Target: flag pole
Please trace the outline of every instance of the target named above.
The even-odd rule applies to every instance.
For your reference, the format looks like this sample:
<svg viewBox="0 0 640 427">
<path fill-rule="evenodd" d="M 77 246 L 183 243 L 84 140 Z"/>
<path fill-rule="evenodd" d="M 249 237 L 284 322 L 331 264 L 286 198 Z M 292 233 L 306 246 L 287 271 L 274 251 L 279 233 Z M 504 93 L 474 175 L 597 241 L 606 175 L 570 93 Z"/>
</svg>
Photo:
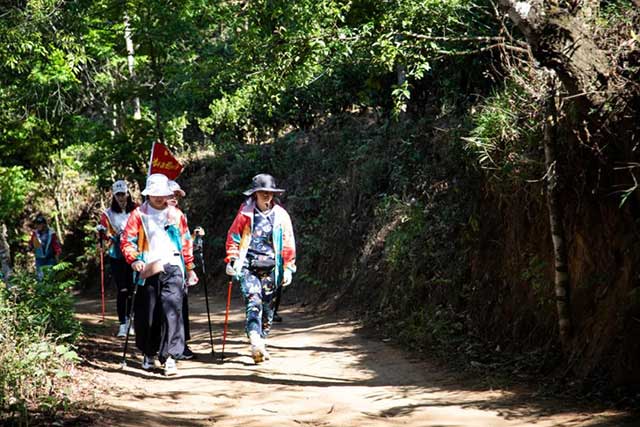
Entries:
<svg viewBox="0 0 640 427">
<path fill-rule="evenodd" d="M 155 140 L 152 144 L 152 146 L 150 154 L 148 170 L 147 177 L 151 174 L 152 165 L 154 152 L 156 142 Z"/>
</svg>

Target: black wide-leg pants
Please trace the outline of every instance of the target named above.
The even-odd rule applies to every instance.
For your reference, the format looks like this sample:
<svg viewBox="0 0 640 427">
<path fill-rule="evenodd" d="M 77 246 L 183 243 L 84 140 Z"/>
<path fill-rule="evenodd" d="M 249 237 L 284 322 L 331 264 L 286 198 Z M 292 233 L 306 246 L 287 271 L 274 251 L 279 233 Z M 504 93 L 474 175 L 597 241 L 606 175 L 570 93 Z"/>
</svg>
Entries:
<svg viewBox="0 0 640 427">
<path fill-rule="evenodd" d="M 183 353 L 185 344 L 185 335 L 182 310 L 184 291 L 184 279 L 182 271 L 177 265 L 165 264 L 164 271 L 154 276 L 147 278 L 144 287 L 137 292 L 141 293 L 140 298 L 136 298 L 134 323 L 136 331 L 136 347 L 147 356 L 153 356 L 157 353 L 162 364 L 170 356 L 175 358 Z"/>
</svg>

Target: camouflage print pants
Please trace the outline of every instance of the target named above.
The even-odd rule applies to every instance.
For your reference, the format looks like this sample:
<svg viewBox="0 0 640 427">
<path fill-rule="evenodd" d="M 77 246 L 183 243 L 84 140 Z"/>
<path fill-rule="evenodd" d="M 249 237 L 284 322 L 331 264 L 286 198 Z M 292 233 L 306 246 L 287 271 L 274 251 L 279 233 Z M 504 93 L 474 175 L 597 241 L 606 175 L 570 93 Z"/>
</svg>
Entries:
<svg viewBox="0 0 640 427">
<path fill-rule="evenodd" d="M 264 338 L 266 338 L 270 330 L 273 320 L 276 284 L 275 281 L 275 269 L 262 270 L 258 270 L 243 268 L 241 276 L 241 289 L 244 297 L 246 308 L 246 325 L 245 329 L 248 336 L 251 331 L 257 331 Z"/>
</svg>

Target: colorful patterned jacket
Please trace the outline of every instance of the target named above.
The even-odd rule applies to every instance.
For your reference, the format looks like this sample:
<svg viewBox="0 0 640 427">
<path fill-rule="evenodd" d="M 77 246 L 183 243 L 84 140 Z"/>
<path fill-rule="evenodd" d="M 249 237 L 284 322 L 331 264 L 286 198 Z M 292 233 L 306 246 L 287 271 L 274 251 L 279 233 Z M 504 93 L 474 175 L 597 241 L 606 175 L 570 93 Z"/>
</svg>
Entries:
<svg viewBox="0 0 640 427">
<path fill-rule="evenodd" d="M 224 261 L 227 263 L 235 259 L 234 267 L 236 271 L 236 275 L 239 276 L 246 257 L 251 239 L 255 206 L 255 201 L 251 198 L 244 202 L 241 206 L 227 234 L 226 247 L 226 251 L 227 255 Z M 280 283 L 284 270 L 287 269 L 293 274 L 296 270 L 295 260 L 296 256 L 295 241 L 292 224 L 289 216 L 285 209 L 276 204 L 273 209 L 274 213 L 273 240 L 276 257 L 276 270 L 275 279 L 276 283 Z"/>
<path fill-rule="evenodd" d="M 148 227 L 149 217 L 148 219 L 149 205 L 147 201 L 143 205 L 137 208 L 130 213 L 127 223 L 121 237 L 120 247 L 126 261 L 130 264 L 137 260 L 146 261 L 149 252 Z M 165 228 L 177 251 L 181 253 L 181 259 L 187 272 L 195 268 L 193 253 L 193 243 L 185 215 L 177 207 L 168 206 L 168 219 Z"/>
<path fill-rule="evenodd" d="M 113 258 L 122 259 L 123 255 L 121 249 L 120 250 L 121 239 L 120 237 L 123 230 L 117 230 L 112 218 L 113 212 L 111 208 L 109 208 L 101 214 L 100 224 L 105 227 L 107 231 L 104 235 L 104 240 L 107 240 L 109 243 L 108 255 Z"/>
</svg>

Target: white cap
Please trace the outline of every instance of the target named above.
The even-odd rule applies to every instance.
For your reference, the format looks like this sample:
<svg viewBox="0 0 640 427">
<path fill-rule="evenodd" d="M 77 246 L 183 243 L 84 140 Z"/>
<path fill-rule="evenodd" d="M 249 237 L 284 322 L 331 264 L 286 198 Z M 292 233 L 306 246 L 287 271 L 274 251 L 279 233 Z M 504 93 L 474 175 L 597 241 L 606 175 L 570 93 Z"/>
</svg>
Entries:
<svg viewBox="0 0 640 427">
<path fill-rule="evenodd" d="M 185 197 L 186 195 L 186 193 L 182 190 L 180 186 L 177 182 L 173 180 L 169 180 L 168 183 L 169 188 L 173 191 L 174 195 L 177 191 L 181 197 Z"/>
<path fill-rule="evenodd" d="M 119 181 L 115 181 L 112 185 L 112 192 L 114 195 L 118 193 L 127 193 L 128 189 L 128 187 L 127 183 L 123 180 L 117 180 Z"/>
<path fill-rule="evenodd" d="M 145 189 L 140 193 L 145 196 L 169 196 L 173 195 L 173 191 L 169 188 L 167 175 L 161 174 L 153 174 L 147 177 Z"/>
</svg>

